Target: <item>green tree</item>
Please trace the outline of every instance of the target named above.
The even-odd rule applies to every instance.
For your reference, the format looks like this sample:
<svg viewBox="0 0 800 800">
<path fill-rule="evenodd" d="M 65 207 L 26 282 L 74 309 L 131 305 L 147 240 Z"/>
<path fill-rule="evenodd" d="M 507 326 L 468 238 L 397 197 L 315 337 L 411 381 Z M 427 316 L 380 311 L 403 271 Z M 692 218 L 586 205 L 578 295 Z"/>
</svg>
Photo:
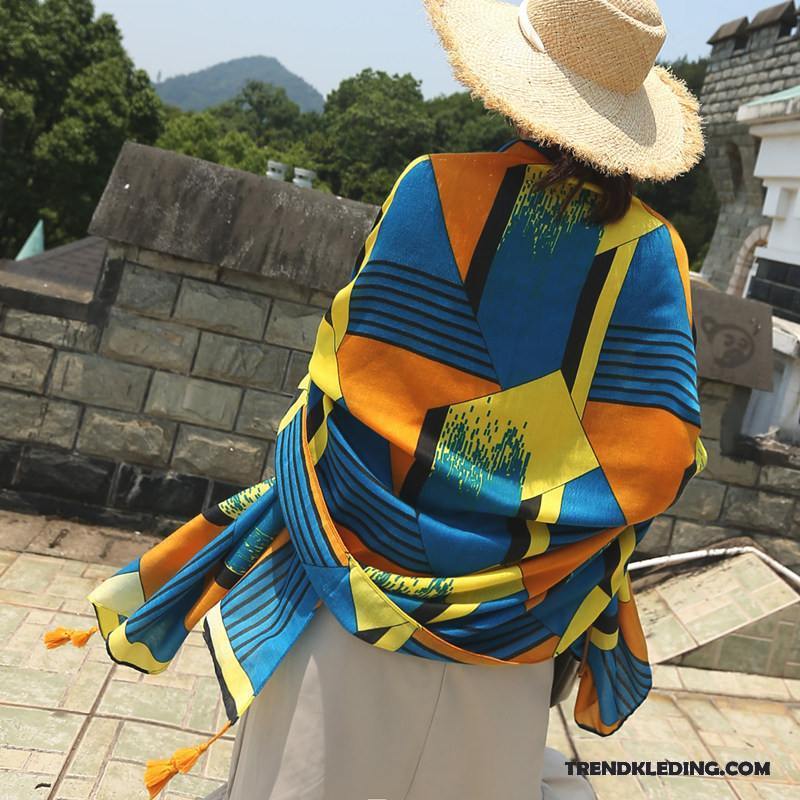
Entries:
<svg viewBox="0 0 800 800">
<path fill-rule="evenodd" d="M 305 117 L 317 117 L 313 114 L 302 114 L 298 105 L 289 99 L 285 89 L 256 81 L 250 81 L 233 99 L 214 108 L 211 113 L 223 122 L 228 130 L 235 130 L 246 134 L 260 146 L 287 146 L 305 135 L 309 128 L 309 122 Z"/>
<path fill-rule="evenodd" d="M 167 121 L 164 131 L 156 143 L 161 148 L 235 168 L 261 174 L 266 171 L 267 161 L 270 156 L 268 150 L 258 145 L 247 132 L 228 127 L 225 121 L 211 111 L 188 112 L 171 115 Z"/>
<path fill-rule="evenodd" d="M 420 88 L 420 83 L 410 75 L 393 75 L 368 69 L 356 76 L 345 80 L 328 96 L 320 124 L 320 136 L 315 139 L 319 150 L 310 149 L 324 166 L 322 176 L 336 193 L 353 199 L 376 203 L 382 202 L 388 190 L 407 163 L 422 154 L 430 152 L 434 138 L 435 124 L 427 109 Z"/>
<path fill-rule="evenodd" d="M 706 254 L 716 226 L 720 205 L 706 163 L 702 162 L 684 176 L 665 184 L 643 183 L 637 188 L 639 197 L 670 220 L 675 226 L 684 241 L 693 269 L 699 269 Z M 695 95 L 700 95 L 708 64 L 706 59 L 691 61 L 684 58 L 666 65 L 679 77 L 684 80 Z"/>
<path fill-rule="evenodd" d="M 437 97 L 427 101 L 426 106 L 434 124 L 433 145 L 433 152 L 462 152 L 495 150 L 513 137 L 514 133 L 506 119 L 501 115 L 487 111 L 480 101 L 471 97 L 466 91 Z"/>
<path fill-rule="evenodd" d="M 162 108 L 145 72 L 135 69 L 123 48 L 120 33 L 112 17 L 103 14 L 95 20 L 92 0 L 0 0 L 0 108 L 3 112 L 0 145 L 0 255 L 12 257 L 39 216 L 46 219 L 48 241 L 55 244 L 85 235 L 89 221 L 123 142 L 129 139 L 151 144 L 159 135 L 162 123 Z"/>
</svg>

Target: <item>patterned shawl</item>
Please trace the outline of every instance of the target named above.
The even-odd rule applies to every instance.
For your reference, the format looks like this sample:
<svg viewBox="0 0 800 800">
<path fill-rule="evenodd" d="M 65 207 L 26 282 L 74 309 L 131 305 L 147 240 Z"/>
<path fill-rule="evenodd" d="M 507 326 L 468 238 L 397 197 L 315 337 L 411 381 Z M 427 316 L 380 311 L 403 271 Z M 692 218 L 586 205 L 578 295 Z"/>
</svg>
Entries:
<svg viewBox="0 0 800 800">
<path fill-rule="evenodd" d="M 112 659 L 152 674 L 165 670 L 189 631 L 202 620 L 231 722 L 239 718 L 324 601 L 346 631 L 379 648 L 431 659 L 506 667 L 549 659 L 567 650 L 585 661 L 574 712 L 578 724 L 603 736 L 614 732 L 648 695 L 652 676 L 626 566 L 654 517 L 668 508 L 703 464 L 687 254 L 671 226 L 636 199 L 624 220 L 602 227 L 588 221 L 597 190 L 566 184 L 540 192 L 535 187 L 550 162 L 528 142 L 516 140 L 497 153 L 424 156 L 410 165 L 395 185 L 364 247 L 351 282 L 338 293 L 320 326 L 308 374 L 277 435 L 275 477 L 205 511 L 100 586 L 91 596 Z"/>
</svg>

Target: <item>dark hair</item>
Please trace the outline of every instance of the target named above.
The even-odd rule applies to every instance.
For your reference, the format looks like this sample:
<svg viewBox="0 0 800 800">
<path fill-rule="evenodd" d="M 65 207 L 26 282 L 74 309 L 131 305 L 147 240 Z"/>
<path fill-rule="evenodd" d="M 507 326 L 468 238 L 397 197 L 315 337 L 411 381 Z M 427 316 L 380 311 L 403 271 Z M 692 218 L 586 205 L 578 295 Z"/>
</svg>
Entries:
<svg viewBox="0 0 800 800">
<path fill-rule="evenodd" d="M 603 225 L 615 222 L 623 218 L 630 208 L 634 192 L 634 181 L 629 174 L 615 175 L 608 175 L 581 161 L 568 151 L 556 146 L 546 147 L 537 146 L 542 152 L 552 160 L 553 166 L 536 185 L 536 190 L 541 191 L 569 179 L 576 179 L 577 182 L 563 203 L 562 211 L 569 205 L 586 183 L 596 184 L 602 191 L 597 199 L 590 217 L 592 223 Z"/>
</svg>

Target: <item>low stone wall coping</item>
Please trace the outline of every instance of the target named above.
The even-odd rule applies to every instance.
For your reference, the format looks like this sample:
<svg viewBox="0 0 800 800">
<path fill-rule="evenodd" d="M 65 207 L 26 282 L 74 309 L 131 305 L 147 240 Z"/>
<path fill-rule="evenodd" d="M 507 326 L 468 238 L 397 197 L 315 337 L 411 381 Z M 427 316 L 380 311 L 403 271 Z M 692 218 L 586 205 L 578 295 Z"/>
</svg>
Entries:
<svg viewBox="0 0 800 800">
<path fill-rule="evenodd" d="M 378 208 L 352 201 L 155 148 L 128 142 L 124 145 L 90 225 L 91 234 L 181 258 L 239 271 L 292 281 L 311 289 L 334 292 L 347 282 L 362 244 L 376 217 Z"/>
</svg>

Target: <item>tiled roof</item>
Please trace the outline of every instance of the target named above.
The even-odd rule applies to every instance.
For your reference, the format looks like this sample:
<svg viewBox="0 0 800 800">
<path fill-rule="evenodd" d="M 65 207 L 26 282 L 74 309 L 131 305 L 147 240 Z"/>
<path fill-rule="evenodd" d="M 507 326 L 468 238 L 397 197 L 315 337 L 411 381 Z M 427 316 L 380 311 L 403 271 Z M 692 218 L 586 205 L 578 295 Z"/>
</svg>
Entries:
<svg viewBox="0 0 800 800">
<path fill-rule="evenodd" d="M 52 249 L 33 257 L 19 261 L 0 261 L 0 286 L 87 303 L 92 300 L 102 267 L 106 244 L 104 239 L 92 236 Z"/>
<path fill-rule="evenodd" d="M 748 21 L 747 17 L 741 17 L 724 24 L 719 28 L 707 42 L 709 44 L 715 44 L 726 39 L 732 38 L 746 32 L 748 28 Z"/>
<path fill-rule="evenodd" d="M 750 30 L 755 30 L 782 21 L 790 21 L 797 17 L 797 12 L 793 0 L 788 2 L 784 2 L 760 11 L 754 18 L 749 27 Z"/>
</svg>

